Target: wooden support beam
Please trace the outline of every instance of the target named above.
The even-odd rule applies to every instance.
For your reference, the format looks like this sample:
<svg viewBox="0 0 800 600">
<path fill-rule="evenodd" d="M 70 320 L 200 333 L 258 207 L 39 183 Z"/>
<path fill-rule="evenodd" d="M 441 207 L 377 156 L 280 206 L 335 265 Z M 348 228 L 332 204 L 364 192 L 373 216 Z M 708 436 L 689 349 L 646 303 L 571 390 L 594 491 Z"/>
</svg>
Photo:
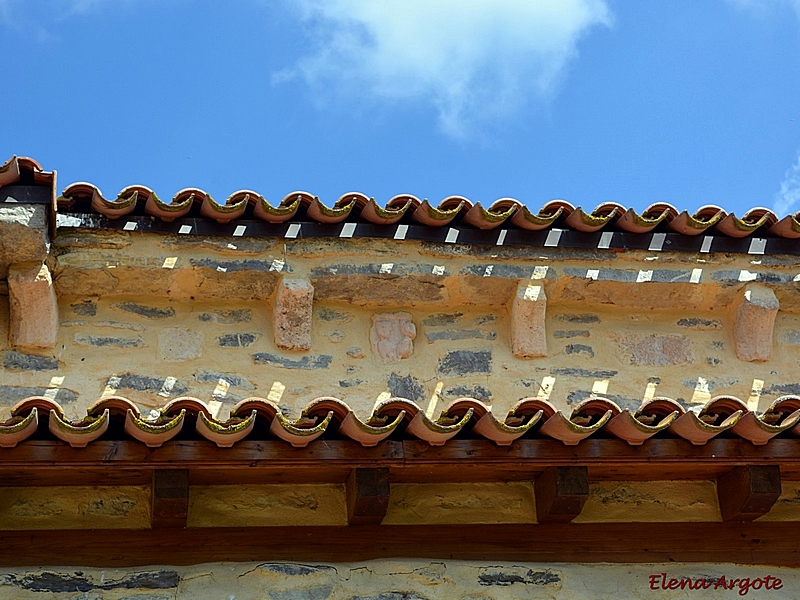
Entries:
<svg viewBox="0 0 800 600">
<path fill-rule="evenodd" d="M 800 561 L 800 523 L 781 522 L 729 523 L 698 522 L 688 523 L 627 523 L 467 525 L 390 525 L 355 527 L 327 526 L 305 527 L 295 526 L 121 530 L 64 530 L 0 531 L 0 562 L 4 568 L 61 564 L 67 556 L 71 564 L 99 568 L 155 564 L 176 565 L 237 561 L 299 561 L 354 562 L 392 558 L 490 561 L 638 563 L 699 562 L 788 565 L 795 568 Z"/>
<path fill-rule="evenodd" d="M 188 513 L 189 493 L 189 469 L 155 469 L 152 475 L 151 508 L 151 528 L 185 528 Z"/>
<path fill-rule="evenodd" d="M 570 467 L 549 467 L 535 480 L 534 486 L 537 515 L 537 520 L 541 523 L 562 523 L 569 522 L 579 515 L 588 497 L 589 490 L 588 477 L 588 469 L 584 466 L 572 466 Z"/>
<path fill-rule="evenodd" d="M 724 521 L 751 521 L 769 512 L 781 494 L 781 480 L 780 467 L 776 465 L 749 465 L 736 467 L 719 477 L 717 484 L 717 490 L 721 514 Z"/>
<path fill-rule="evenodd" d="M 348 512 L 348 524 L 353 525 L 359 525 L 380 524 L 388 510 L 390 490 L 389 468 L 356 468 L 351 471 L 346 483 L 346 496 Z"/>
</svg>

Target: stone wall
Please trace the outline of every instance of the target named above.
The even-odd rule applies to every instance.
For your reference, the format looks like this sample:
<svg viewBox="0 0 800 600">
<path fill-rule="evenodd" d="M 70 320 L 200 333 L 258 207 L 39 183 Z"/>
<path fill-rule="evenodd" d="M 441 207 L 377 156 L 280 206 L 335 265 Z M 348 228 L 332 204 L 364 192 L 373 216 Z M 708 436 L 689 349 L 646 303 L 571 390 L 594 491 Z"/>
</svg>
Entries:
<svg viewBox="0 0 800 600">
<path fill-rule="evenodd" d="M 800 392 L 797 370 L 800 323 L 796 290 L 797 266 L 792 258 L 678 254 L 659 254 L 523 248 L 491 248 L 364 240 L 281 241 L 212 239 L 124 233 L 80 232 L 58 235 L 49 264 L 58 294 L 59 329 L 53 350 L 11 347 L 8 299 L 0 295 L 0 399 L 5 409 L 32 393 L 52 396 L 64 405 L 69 416 L 78 416 L 102 395 L 119 394 L 131 398 L 144 409 L 154 409 L 175 397 L 189 394 L 210 403 L 222 418 L 237 400 L 254 395 L 279 401 L 292 416 L 319 395 L 340 397 L 360 413 L 368 415 L 377 400 L 393 395 L 412 399 L 433 415 L 457 397 L 470 396 L 491 404 L 499 416 L 522 397 L 541 396 L 565 411 L 594 392 L 633 409 L 646 397 L 667 396 L 697 407 L 716 394 L 733 394 L 761 411 L 780 395 Z M 403 350 L 392 339 L 378 340 L 376 317 L 403 314 L 406 323 L 394 333 Z M 750 289 L 763 290 L 781 307 L 760 321 L 760 305 L 742 304 Z M 278 292 L 297 285 L 307 286 L 297 300 Z M 759 339 L 756 355 L 742 354 L 741 345 Z M 766 365 L 759 357 L 765 350 L 772 355 Z M 380 356 L 380 347 L 391 348 L 392 356 Z"/>
<path fill-rule="evenodd" d="M 191 567 L 156 566 L 143 569 L 36 568 L 0 571 L 0 599 L 19 600 L 42 598 L 54 600 L 339 600 L 511 600 L 534 598 L 565 600 L 589 600 L 703 598 L 795 598 L 800 591 L 800 570 L 776 567 L 745 566 L 726 564 L 583 565 L 447 561 L 388 561 L 384 560 L 353 564 L 247 563 L 204 564 Z M 693 585 L 707 585 L 706 589 L 687 589 L 690 580 Z M 674 581 L 677 588 L 664 590 Z"/>
</svg>

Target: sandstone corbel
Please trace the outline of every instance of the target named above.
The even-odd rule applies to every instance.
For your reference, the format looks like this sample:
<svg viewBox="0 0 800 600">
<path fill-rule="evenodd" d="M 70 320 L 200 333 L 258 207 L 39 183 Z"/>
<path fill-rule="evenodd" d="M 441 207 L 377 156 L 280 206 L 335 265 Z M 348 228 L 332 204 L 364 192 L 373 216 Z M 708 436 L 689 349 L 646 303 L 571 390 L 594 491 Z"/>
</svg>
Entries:
<svg viewBox="0 0 800 600">
<path fill-rule="evenodd" d="M 8 280 L 10 311 L 10 320 L 9 337 L 12 346 L 24 349 L 52 349 L 56 345 L 59 323 L 57 300 L 50 272 L 46 265 L 38 263 L 11 264 L 8 274 Z"/>
<path fill-rule="evenodd" d="M 278 286 L 273 313 L 273 331 L 275 344 L 280 348 L 285 350 L 306 351 L 311 349 L 311 338 L 314 288 L 308 280 L 299 278 L 285 277 Z"/>
<path fill-rule="evenodd" d="M 773 331 L 775 318 L 780 307 L 779 302 L 774 293 L 769 287 L 753 284 L 747 286 L 734 305 L 734 327 L 733 331 L 736 354 L 740 360 L 749 361 L 765 361 L 770 358 L 773 344 Z"/>
<path fill-rule="evenodd" d="M 547 356 L 546 339 L 546 328 L 545 323 L 547 298 L 543 286 L 523 280 L 519 285 L 512 301 L 510 310 L 511 322 L 511 341 L 513 354 L 520 358 L 530 358 L 543 357 Z"/>
</svg>

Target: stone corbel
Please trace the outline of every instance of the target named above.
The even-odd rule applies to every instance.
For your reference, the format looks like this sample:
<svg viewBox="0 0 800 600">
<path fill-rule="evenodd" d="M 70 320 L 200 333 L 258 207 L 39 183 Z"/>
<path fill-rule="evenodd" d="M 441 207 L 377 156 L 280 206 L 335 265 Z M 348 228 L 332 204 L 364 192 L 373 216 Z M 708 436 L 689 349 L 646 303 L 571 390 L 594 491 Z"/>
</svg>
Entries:
<svg viewBox="0 0 800 600">
<path fill-rule="evenodd" d="M 772 354 L 774 321 L 780 306 L 777 298 L 771 289 L 762 285 L 752 284 L 745 287 L 743 292 L 737 299 L 733 308 L 734 327 L 733 332 L 737 357 L 741 360 L 751 362 L 768 360 Z"/>
<path fill-rule="evenodd" d="M 541 284 L 526 280 L 519 283 L 510 307 L 512 353 L 519 358 L 534 358 L 547 356 L 545 319 L 547 299 L 544 288 Z"/>
<path fill-rule="evenodd" d="M 273 333 L 276 346 L 284 350 L 307 351 L 311 349 L 311 340 L 314 288 L 308 280 L 294 277 L 284 277 L 278 286 L 273 313 Z"/>
<path fill-rule="evenodd" d="M 24 263 L 11 265 L 8 272 L 8 282 L 10 313 L 9 341 L 15 348 L 37 350 L 54 348 L 57 340 L 59 324 L 57 299 L 50 272 L 46 265 L 39 263 Z"/>
</svg>

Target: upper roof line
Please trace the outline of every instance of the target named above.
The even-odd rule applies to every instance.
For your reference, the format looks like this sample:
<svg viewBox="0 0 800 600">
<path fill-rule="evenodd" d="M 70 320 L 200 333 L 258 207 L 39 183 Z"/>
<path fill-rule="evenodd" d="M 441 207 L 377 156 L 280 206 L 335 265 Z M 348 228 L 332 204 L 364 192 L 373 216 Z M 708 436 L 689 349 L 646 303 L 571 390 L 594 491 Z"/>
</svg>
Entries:
<svg viewBox="0 0 800 600">
<path fill-rule="evenodd" d="M 163 200 L 150 188 L 140 185 L 127 186 L 110 200 L 93 184 L 80 182 L 68 185 L 57 200 L 59 213 L 100 213 L 110 220 L 125 216 L 148 215 L 167 222 L 186 217 L 200 218 L 223 223 L 239 220 L 255 219 L 270 223 L 314 221 L 321 223 L 362 222 L 380 225 L 415 223 L 429 227 L 455 226 L 485 230 L 503 228 L 538 231 L 556 228 L 591 233 L 602 231 L 621 231 L 637 234 L 672 232 L 684 235 L 720 235 L 733 238 L 760 237 L 800 238 L 800 212 L 781 218 L 767 208 L 752 208 L 739 217 L 718 206 L 706 205 L 691 213 L 667 203 L 652 204 L 641 213 L 617 203 L 603 203 L 588 211 L 562 200 L 548 201 L 536 213 L 515 198 L 500 198 L 487 207 L 461 196 L 449 196 L 436 205 L 409 194 L 394 195 L 382 208 L 374 199 L 356 191 L 344 194 L 329 207 L 309 192 L 297 191 L 289 193 L 275 206 L 257 192 L 246 189 L 235 192 L 220 204 L 201 188 L 182 189 L 168 202 Z M 0 167 L 0 187 L 20 182 L 26 172 L 46 174 L 35 160 L 14 156 Z"/>
</svg>

